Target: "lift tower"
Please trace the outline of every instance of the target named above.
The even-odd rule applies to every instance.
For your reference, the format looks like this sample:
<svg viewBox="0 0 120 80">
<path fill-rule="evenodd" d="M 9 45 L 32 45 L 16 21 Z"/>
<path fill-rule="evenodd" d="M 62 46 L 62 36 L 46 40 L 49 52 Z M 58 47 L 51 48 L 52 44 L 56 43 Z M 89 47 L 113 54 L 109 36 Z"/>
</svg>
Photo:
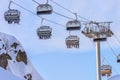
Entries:
<svg viewBox="0 0 120 80">
<path fill-rule="evenodd" d="M 110 29 L 110 24 L 113 22 L 100 22 L 90 21 L 92 22 L 88 22 L 84 24 L 85 26 L 82 32 L 86 37 L 91 38 L 92 38 L 95 43 L 96 41 L 96 75 L 97 79 L 95 80 L 101 80 L 101 74 L 100 70 L 102 69 L 100 69 L 101 65 L 100 52 L 100 42 L 102 41 L 106 41 L 107 39 L 107 37 L 112 37 L 113 33 Z"/>
</svg>

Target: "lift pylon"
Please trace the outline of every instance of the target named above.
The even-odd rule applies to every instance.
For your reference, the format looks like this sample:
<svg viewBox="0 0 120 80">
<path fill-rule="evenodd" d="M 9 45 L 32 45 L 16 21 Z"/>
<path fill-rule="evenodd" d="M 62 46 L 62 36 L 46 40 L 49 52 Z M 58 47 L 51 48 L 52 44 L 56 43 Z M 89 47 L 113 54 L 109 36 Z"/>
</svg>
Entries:
<svg viewBox="0 0 120 80">
<path fill-rule="evenodd" d="M 112 37 L 113 33 L 110 29 L 110 24 L 113 22 L 100 22 L 90 21 L 92 22 L 85 23 L 85 26 L 82 32 L 85 36 L 89 38 L 93 38 L 93 41 L 96 42 L 96 76 L 97 80 L 101 80 L 101 71 L 100 73 L 101 69 L 101 64 L 100 60 L 101 62 L 100 55 L 100 42 L 102 41 L 106 41 L 107 39 L 107 37 Z"/>
</svg>

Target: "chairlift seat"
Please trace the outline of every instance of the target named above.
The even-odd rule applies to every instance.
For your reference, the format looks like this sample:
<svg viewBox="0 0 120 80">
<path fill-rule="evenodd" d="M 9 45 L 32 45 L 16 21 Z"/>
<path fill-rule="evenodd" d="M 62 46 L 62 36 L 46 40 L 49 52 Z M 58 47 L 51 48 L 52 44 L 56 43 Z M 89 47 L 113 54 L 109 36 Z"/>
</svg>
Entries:
<svg viewBox="0 0 120 80">
<path fill-rule="evenodd" d="M 111 72 L 112 74 L 111 69 L 113 68 L 109 65 L 102 65 L 101 68 L 101 72 L 102 76 L 108 75 L 106 76 L 111 76 Z"/>
<path fill-rule="evenodd" d="M 40 4 L 37 8 L 37 15 L 47 14 L 51 14 L 53 10 L 52 6 L 48 4 Z"/>
<path fill-rule="evenodd" d="M 76 47 L 74 48 L 79 48 L 79 37 L 74 35 L 71 35 L 69 36 L 65 39 L 67 47 L 67 48 Z"/>
<path fill-rule="evenodd" d="M 80 30 L 81 26 L 80 22 L 77 20 L 73 20 L 75 21 L 68 21 L 66 25 L 67 29 L 66 27 L 66 30 Z"/>
<path fill-rule="evenodd" d="M 50 26 L 42 26 L 38 28 L 37 31 L 37 35 L 38 35 L 40 39 L 49 39 L 50 38 L 52 34 L 51 35 L 52 31 L 52 27 L 51 29 Z"/>
<path fill-rule="evenodd" d="M 4 13 L 4 17 L 7 22 L 8 20 L 8 23 L 13 23 L 11 22 L 18 23 L 19 23 L 20 19 L 20 11 L 13 9 L 11 9 L 9 10 Z"/>
</svg>

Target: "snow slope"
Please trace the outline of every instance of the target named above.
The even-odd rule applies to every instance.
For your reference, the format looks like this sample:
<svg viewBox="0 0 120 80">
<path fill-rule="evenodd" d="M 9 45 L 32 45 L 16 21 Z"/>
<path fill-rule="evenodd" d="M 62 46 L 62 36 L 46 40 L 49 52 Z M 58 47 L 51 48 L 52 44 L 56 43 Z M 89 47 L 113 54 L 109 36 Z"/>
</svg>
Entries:
<svg viewBox="0 0 120 80">
<path fill-rule="evenodd" d="M 20 79 L 19 77 L 17 77 L 9 72 L 10 71 L 5 70 L 0 67 L 0 80 L 22 80 L 24 79 Z"/>
<path fill-rule="evenodd" d="M 120 75 L 117 75 L 113 76 L 107 80 L 120 80 Z"/>
<path fill-rule="evenodd" d="M 19 41 L 14 37 L 10 35 L 3 33 L 0 32 L 0 67 L 1 67 L 6 70 L 10 72 L 12 74 L 24 80 L 43 80 L 43 79 L 39 74 L 34 68 L 31 63 L 27 57 L 27 55 Z M 4 80 L 6 80 L 5 78 Z M 10 80 L 12 80 L 11 78 Z"/>
</svg>

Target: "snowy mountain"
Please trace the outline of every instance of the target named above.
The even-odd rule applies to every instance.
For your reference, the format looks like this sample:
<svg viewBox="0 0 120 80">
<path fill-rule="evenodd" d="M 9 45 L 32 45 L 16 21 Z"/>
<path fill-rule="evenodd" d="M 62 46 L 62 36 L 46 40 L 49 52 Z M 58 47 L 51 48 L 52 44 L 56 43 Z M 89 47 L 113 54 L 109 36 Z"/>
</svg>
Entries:
<svg viewBox="0 0 120 80">
<path fill-rule="evenodd" d="M 113 76 L 107 80 L 120 80 L 120 75 L 117 75 Z"/>
<path fill-rule="evenodd" d="M 27 55 L 19 41 L 14 37 L 10 35 L 3 33 L 0 32 L 0 67 L 9 72 L 10 75 L 10 72 L 12 76 L 13 75 L 22 79 L 23 80 L 43 80 L 42 78 L 34 68 L 28 58 Z M 3 73 L 1 73 L 1 70 L 0 72 L 0 76 L 3 75 L 4 75 L 5 70 L 4 72 L 2 69 Z M 15 80 L 15 79 L 8 79 L 11 80 Z M 4 80 L 8 80 L 6 79 L 1 79 Z M 19 80 L 17 78 L 16 80 Z"/>
</svg>

